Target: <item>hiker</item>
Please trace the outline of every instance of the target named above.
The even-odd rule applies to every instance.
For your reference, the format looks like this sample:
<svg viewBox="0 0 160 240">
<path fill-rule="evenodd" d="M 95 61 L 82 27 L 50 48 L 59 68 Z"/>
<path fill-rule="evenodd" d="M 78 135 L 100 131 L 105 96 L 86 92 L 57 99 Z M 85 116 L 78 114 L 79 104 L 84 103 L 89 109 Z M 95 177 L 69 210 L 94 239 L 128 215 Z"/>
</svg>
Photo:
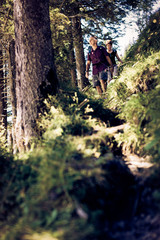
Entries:
<svg viewBox="0 0 160 240">
<path fill-rule="evenodd" d="M 107 84 L 107 79 L 108 75 L 107 73 L 107 69 L 110 65 L 111 69 L 111 74 L 113 71 L 113 65 L 109 56 L 109 55 L 106 50 L 103 46 L 98 46 L 97 43 L 97 38 L 93 36 L 91 36 L 89 40 L 89 42 L 92 48 L 90 53 L 89 51 L 87 58 L 86 71 L 86 78 L 90 77 L 89 76 L 89 70 L 91 62 L 92 62 L 92 70 L 93 80 L 92 78 L 93 83 L 93 87 L 96 88 L 99 95 L 102 95 L 102 93 L 105 93 Z"/>
<path fill-rule="evenodd" d="M 111 78 L 118 76 L 118 66 L 117 66 L 115 58 L 117 58 L 119 62 L 123 63 L 123 62 L 120 58 L 117 52 L 117 50 L 113 49 L 112 46 L 112 40 L 107 40 L 106 43 L 107 51 L 109 55 L 113 65 L 113 75 L 112 73 L 109 68 L 108 75 L 108 83 L 113 79 Z"/>
</svg>

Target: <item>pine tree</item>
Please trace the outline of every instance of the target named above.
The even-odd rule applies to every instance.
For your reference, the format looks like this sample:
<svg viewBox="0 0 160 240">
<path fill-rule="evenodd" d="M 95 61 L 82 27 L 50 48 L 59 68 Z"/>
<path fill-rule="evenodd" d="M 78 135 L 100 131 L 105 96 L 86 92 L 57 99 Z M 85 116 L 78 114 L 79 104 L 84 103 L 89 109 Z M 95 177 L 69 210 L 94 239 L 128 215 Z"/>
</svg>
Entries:
<svg viewBox="0 0 160 240">
<path fill-rule="evenodd" d="M 26 1 L 14 0 L 14 11 L 15 33 L 15 41 L 16 73 L 16 86 L 17 108 L 17 114 L 15 128 L 16 147 L 20 152 L 29 148 L 31 139 L 36 136 L 36 121 L 39 113 L 43 105 L 43 100 L 50 94 L 56 94 L 58 85 L 54 62 L 53 49 L 51 37 L 49 10 L 49 0 L 30 0 Z"/>
</svg>

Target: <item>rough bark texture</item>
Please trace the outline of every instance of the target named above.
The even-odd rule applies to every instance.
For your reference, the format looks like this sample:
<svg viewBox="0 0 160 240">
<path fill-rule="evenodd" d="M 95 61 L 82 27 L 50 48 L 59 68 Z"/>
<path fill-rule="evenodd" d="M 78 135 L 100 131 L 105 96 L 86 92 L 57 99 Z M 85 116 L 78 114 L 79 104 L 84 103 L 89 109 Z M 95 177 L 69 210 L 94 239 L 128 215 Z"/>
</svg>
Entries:
<svg viewBox="0 0 160 240">
<path fill-rule="evenodd" d="M 5 71 L 3 71 L 3 67 L 5 63 L 3 60 L 4 58 L 3 52 L 3 48 L 1 44 L 0 45 L 0 124 L 4 126 L 3 127 L 7 130 L 7 86 L 6 88 L 7 80 L 5 78 Z"/>
<path fill-rule="evenodd" d="M 75 62 L 75 58 L 73 48 L 72 48 L 70 52 L 70 56 L 69 54 L 71 68 L 70 69 L 71 78 L 72 86 L 76 87 L 77 85 L 77 80 L 76 71 Z"/>
<path fill-rule="evenodd" d="M 11 98 L 12 114 L 12 115 L 13 120 L 16 116 L 16 111 L 17 113 L 16 106 L 16 101 L 17 103 L 16 96 L 16 85 L 15 81 L 16 75 L 15 56 L 15 42 L 16 41 L 12 40 L 9 45 L 9 61 L 8 59 L 9 65 L 8 63 L 9 67 L 9 74 L 10 78 L 9 76 L 10 90 Z"/>
<path fill-rule="evenodd" d="M 75 50 L 76 62 L 77 74 L 78 82 L 78 86 L 81 91 L 85 85 L 85 59 L 84 55 L 83 42 L 81 26 L 81 21 L 79 17 L 74 17 L 73 16 L 72 21 L 73 38 Z"/>
<path fill-rule="evenodd" d="M 17 147 L 20 152 L 27 149 L 29 146 L 30 141 L 32 137 L 36 136 L 35 126 L 37 117 L 42 105 L 44 98 L 46 98 L 48 94 L 56 94 L 58 84 L 54 65 L 50 26 L 49 11 L 49 0 L 14 0 L 14 10 L 15 32 L 15 45 L 16 67 L 16 86 L 17 108 L 17 114 L 15 130 L 16 130 L 16 141 Z"/>
<path fill-rule="evenodd" d="M 2 47 L 0 44 L 0 124 L 4 121 L 2 120 L 3 118 L 3 62 L 2 58 L 3 60 L 2 51 Z"/>
<path fill-rule="evenodd" d="M 72 86 L 76 87 L 77 85 L 77 81 L 76 68 L 76 64 L 75 59 L 74 48 L 73 41 L 72 30 L 71 32 L 69 28 L 68 30 L 70 39 L 69 51 L 69 55 L 70 69 L 71 78 Z"/>
<path fill-rule="evenodd" d="M 15 40 L 12 40 L 9 44 L 8 62 L 9 70 L 9 81 L 10 93 L 10 97 L 12 112 L 12 128 L 10 132 L 8 131 L 9 136 L 8 137 L 8 144 L 12 152 L 13 150 L 13 146 L 17 145 L 16 144 L 15 133 L 15 126 L 17 111 L 17 107 L 16 90 L 16 71 L 15 54 Z"/>
</svg>

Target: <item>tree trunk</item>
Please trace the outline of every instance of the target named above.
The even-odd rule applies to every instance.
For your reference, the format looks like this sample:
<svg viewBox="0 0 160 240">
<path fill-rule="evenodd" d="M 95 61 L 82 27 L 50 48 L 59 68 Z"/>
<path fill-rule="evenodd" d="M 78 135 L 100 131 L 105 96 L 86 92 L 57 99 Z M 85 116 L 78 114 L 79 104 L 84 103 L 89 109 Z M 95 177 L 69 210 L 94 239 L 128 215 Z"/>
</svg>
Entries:
<svg viewBox="0 0 160 240">
<path fill-rule="evenodd" d="M 77 87 L 77 81 L 76 68 L 76 64 L 75 59 L 74 48 L 73 41 L 72 30 L 71 32 L 69 28 L 68 30 L 70 39 L 69 50 L 69 55 L 70 69 L 71 79 L 72 85 L 73 87 Z"/>
<path fill-rule="evenodd" d="M 15 56 L 15 42 L 16 41 L 12 40 L 9 45 L 8 61 L 9 69 L 9 80 L 11 100 L 12 114 L 12 116 L 13 120 L 16 116 L 17 111 L 16 108 L 16 102 L 17 104 L 16 95 L 16 87 L 15 83 L 16 73 Z"/>
<path fill-rule="evenodd" d="M 9 82 L 10 94 L 12 113 L 12 128 L 10 132 L 8 130 L 8 144 L 10 148 L 10 149 L 12 152 L 15 145 L 16 145 L 15 134 L 15 126 L 17 111 L 16 106 L 17 108 L 16 90 L 16 81 L 15 83 L 16 77 L 16 71 L 15 54 L 15 42 L 13 39 L 9 44 L 8 58 L 9 76 Z"/>
<path fill-rule="evenodd" d="M 70 71 L 72 84 L 73 87 L 77 87 L 77 78 L 76 73 L 75 58 L 73 48 L 70 50 L 69 59 L 70 57 L 70 63 L 71 67 Z"/>
<path fill-rule="evenodd" d="M 2 49 L 2 45 L 0 45 L 0 125 L 2 125 L 3 121 L 3 60 Z"/>
<path fill-rule="evenodd" d="M 57 92 L 58 84 L 54 62 L 53 49 L 51 37 L 49 13 L 49 0 L 29 0 L 25 1 L 19 0 L 14 0 L 14 11 L 15 33 L 15 46 L 16 68 L 16 86 L 17 108 L 17 113 L 15 131 L 16 143 L 18 151 L 27 150 L 30 146 L 31 139 L 37 136 L 35 128 L 38 115 L 42 108 L 44 99 L 50 94 L 54 94 Z"/>
<path fill-rule="evenodd" d="M 0 119 L 1 125 L 2 123 L 5 128 L 7 131 L 7 82 L 6 65 L 6 54 L 7 53 L 3 52 L 3 48 L 1 44 L 0 47 Z"/>
<path fill-rule="evenodd" d="M 2 124 L 3 120 L 3 58 L 2 51 L 2 47 L 0 44 L 0 124 Z"/>
<path fill-rule="evenodd" d="M 1 133 L 0 137 L 2 138 L 4 143 L 6 143 L 7 137 L 7 86 L 6 63 L 6 54 L 4 50 L 3 52 L 3 47 L 0 43 L 0 121 Z"/>
<path fill-rule="evenodd" d="M 77 74 L 78 82 L 78 86 L 81 91 L 84 88 L 86 79 L 85 76 L 85 60 L 84 53 L 83 42 L 81 26 L 81 19 L 78 17 L 74 17 L 72 18 L 72 22 L 73 38 L 75 51 L 76 61 Z"/>
</svg>

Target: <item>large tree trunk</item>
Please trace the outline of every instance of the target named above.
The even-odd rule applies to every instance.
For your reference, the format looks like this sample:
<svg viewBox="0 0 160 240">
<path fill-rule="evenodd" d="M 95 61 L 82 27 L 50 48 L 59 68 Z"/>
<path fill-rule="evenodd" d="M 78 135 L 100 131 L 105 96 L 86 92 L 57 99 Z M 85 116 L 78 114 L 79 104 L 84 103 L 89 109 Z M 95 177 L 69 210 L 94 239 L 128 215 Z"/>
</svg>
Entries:
<svg viewBox="0 0 160 240">
<path fill-rule="evenodd" d="M 10 90 L 11 100 L 12 114 L 12 118 L 15 119 L 17 111 L 16 106 L 17 101 L 16 98 L 16 85 L 15 81 L 16 77 L 16 73 L 15 56 L 15 42 L 16 41 L 12 40 L 9 45 L 8 61 L 9 69 L 9 80 Z"/>
<path fill-rule="evenodd" d="M 8 58 L 9 74 L 9 81 L 10 95 L 10 99 L 12 111 L 12 128 L 10 132 L 8 128 L 8 144 L 11 150 L 13 151 L 13 147 L 16 145 L 15 134 L 15 126 L 17 111 L 16 106 L 17 108 L 16 90 L 16 81 L 15 83 L 16 77 L 16 71 L 15 54 L 15 42 L 13 39 L 9 44 Z"/>
<path fill-rule="evenodd" d="M 0 124 L 2 124 L 3 120 L 3 59 L 2 50 L 2 46 L 0 43 Z"/>
<path fill-rule="evenodd" d="M 80 17 L 74 17 L 72 18 L 72 22 L 73 38 L 75 51 L 76 61 L 77 74 L 78 82 L 78 86 L 81 91 L 84 88 L 86 79 L 85 76 L 85 60 L 84 53 L 83 42 L 81 26 L 81 21 Z"/>
<path fill-rule="evenodd" d="M 25 1 L 19 0 L 14 0 L 14 10 L 15 32 L 15 45 L 16 67 L 16 86 L 17 108 L 17 113 L 15 130 L 16 134 L 16 142 L 18 150 L 21 151 L 28 149 L 31 138 L 36 136 L 36 120 L 43 104 L 43 100 L 50 94 L 55 94 L 57 90 L 58 85 L 53 56 L 53 49 L 51 37 L 49 13 L 49 0 L 29 0 Z"/>
<path fill-rule="evenodd" d="M 0 43 L 0 123 L 2 127 L 3 125 L 5 137 L 6 139 L 7 133 L 6 135 L 7 129 L 7 82 L 6 69 L 5 71 L 6 65 L 6 55 L 5 50 L 3 53 L 3 47 Z"/>
</svg>

